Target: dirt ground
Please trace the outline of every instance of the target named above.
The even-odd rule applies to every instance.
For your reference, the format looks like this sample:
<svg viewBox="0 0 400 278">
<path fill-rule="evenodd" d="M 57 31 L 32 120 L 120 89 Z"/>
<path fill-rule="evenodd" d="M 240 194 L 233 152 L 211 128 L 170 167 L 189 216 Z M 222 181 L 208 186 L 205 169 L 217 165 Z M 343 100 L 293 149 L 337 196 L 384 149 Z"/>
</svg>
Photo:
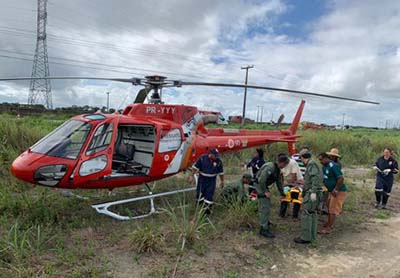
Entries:
<svg viewBox="0 0 400 278">
<path fill-rule="evenodd" d="M 364 231 L 358 234 L 345 235 L 338 241 L 336 250 L 322 254 L 315 253 L 305 257 L 295 253 L 291 257 L 298 262 L 293 273 L 294 277 L 377 277 L 400 277 L 400 264 L 398 263 L 400 259 L 399 245 L 400 235 L 400 215 L 387 220 L 379 220 L 369 223 L 364 226 Z"/>
<path fill-rule="evenodd" d="M 318 243 L 311 246 L 298 246 L 292 242 L 293 236 L 299 233 L 299 223 L 289 219 L 276 219 L 275 228 L 277 239 L 269 240 L 259 237 L 255 229 L 240 229 L 227 231 L 205 242 L 205 248 L 201 254 L 190 248 L 182 258 L 178 267 L 176 277 L 220 277 L 228 278 L 249 277 L 372 277 L 400 277 L 400 254 L 399 250 L 400 232 L 400 194 L 395 186 L 396 193 L 390 200 L 390 208 L 386 214 L 388 219 L 380 219 L 376 215 L 382 212 L 373 208 L 373 197 L 365 202 L 365 210 L 369 211 L 368 215 L 357 225 L 351 223 L 351 219 L 346 222 L 338 222 L 338 228 L 331 235 L 319 238 Z M 108 275 L 119 278 L 138 277 L 170 277 L 175 264 L 175 257 L 165 252 L 134 257 L 117 246 L 105 251 L 110 257 L 110 262 L 114 266 Z M 374 180 L 367 168 L 345 169 L 348 180 L 360 187 L 373 184 Z"/>
</svg>

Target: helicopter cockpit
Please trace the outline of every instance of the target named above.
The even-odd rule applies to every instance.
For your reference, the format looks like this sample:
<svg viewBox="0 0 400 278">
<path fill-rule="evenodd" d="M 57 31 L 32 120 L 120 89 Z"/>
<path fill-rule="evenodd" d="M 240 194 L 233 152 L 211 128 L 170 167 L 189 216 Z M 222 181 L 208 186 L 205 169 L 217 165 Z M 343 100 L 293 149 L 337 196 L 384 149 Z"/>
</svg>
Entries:
<svg viewBox="0 0 400 278">
<path fill-rule="evenodd" d="M 66 122 L 49 135 L 41 140 L 33 146 L 31 147 L 31 151 L 37 153 L 50 156 L 62 158 L 73 159 L 77 159 L 78 156 L 85 142 L 92 127 L 93 126 L 89 123 L 76 120 L 71 120 Z"/>
<path fill-rule="evenodd" d="M 154 156 L 156 137 L 156 130 L 154 126 L 143 124 L 127 124 L 119 123 L 119 117 L 107 117 L 101 114 L 83 115 L 84 121 L 79 117 L 67 121 L 47 136 L 30 148 L 28 152 L 52 159 L 52 163 L 48 164 L 41 159 L 36 166 L 31 167 L 38 167 L 34 176 L 34 182 L 49 186 L 55 186 L 69 173 L 70 179 L 78 179 L 83 182 L 89 180 L 103 177 L 114 178 L 132 176 L 147 176 L 150 171 Z M 18 168 L 16 163 L 13 171 L 24 171 L 23 163 Z M 61 159 L 54 163 L 56 157 Z"/>
</svg>

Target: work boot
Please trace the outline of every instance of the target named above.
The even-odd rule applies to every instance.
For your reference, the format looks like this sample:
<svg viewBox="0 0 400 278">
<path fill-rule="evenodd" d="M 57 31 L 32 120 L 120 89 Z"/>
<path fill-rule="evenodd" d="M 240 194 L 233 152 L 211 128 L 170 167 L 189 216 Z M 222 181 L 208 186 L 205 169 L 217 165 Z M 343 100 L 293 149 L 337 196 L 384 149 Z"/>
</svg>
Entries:
<svg viewBox="0 0 400 278">
<path fill-rule="evenodd" d="M 260 235 L 265 237 L 268 238 L 275 238 L 275 235 L 270 232 L 269 229 L 261 228 L 259 233 Z"/>
<path fill-rule="evenodd" d="M 294 239 L 294 242 L 300 244 L 307 244 L 311 243 L 311 241 L 307 241 L 300 238 L 302 237 L 298 237 Z"/>
<path fill-rule="evenodd" d="M 380 203 L 376 203 L 375 206 L 376 209 L 379 209 L 380 205 Z"/>
<path fill-rule="evenodd" d="M 390 196 L 385 193 L 383 196 L 382 201 L 382 209 L 386 209 L 386 205 L 388 201 L 389 197 Z"/>
</svg>

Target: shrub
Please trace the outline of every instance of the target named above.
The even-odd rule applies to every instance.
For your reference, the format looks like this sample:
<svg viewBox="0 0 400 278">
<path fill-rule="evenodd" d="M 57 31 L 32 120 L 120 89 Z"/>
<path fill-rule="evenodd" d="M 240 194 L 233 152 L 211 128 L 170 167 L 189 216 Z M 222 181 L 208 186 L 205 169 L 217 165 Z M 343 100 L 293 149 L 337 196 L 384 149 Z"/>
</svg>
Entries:
<svg viewBox="0 0 400 278">
<path fill-rule="evenodd" d="M 160 247 L 164 245 L 164 236 L 158 231 L 148 226 L 144 226 L 139 228 L 130 234 L 129 237 L 132 247 L 136 252 L 141 253 L 152 253 L 160 250 Z"/>
</svg>

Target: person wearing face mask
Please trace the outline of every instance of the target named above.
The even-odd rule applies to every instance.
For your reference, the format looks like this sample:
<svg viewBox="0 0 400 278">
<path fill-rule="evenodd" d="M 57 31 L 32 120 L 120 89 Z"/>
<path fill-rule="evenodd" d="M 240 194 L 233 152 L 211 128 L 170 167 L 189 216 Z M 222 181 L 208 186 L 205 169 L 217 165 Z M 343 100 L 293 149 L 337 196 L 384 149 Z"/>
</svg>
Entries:
<svg viewBox="0 0 400 278">
<path fill-rule="evenodd" d="M 386 206 L 391 193 L 392 188 L 394 179 L 394 174 L 397 174 L 399 172 L 398 168 L 398 164 L 396 160 L 392 156 L 392 150 L 389 148 L 385 148 L 383 152 L 383 156 L 378 159 L 375 164 L 374 169 L 377 170 L 376 178 L 375 193 L 376 199 L 376 203 L 375 207 L 379 209 L 380 205 L 382 209 L 386 209 Z"/>
</svg>

